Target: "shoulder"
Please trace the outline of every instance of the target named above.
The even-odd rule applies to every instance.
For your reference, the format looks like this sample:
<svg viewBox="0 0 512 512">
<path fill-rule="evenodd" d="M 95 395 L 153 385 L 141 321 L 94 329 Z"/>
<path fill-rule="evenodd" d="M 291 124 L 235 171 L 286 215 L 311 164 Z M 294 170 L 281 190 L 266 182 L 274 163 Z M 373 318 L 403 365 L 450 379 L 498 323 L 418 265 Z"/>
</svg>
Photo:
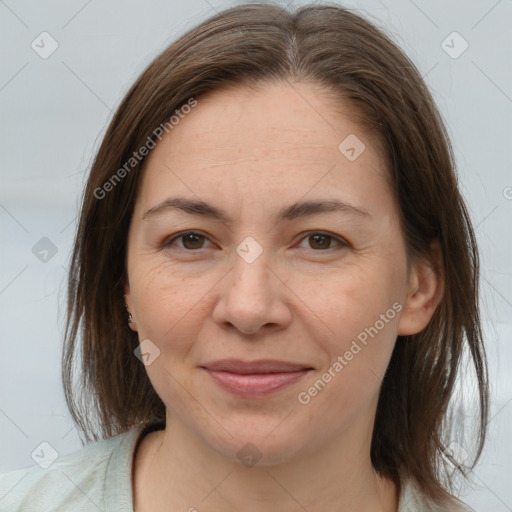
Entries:
<svg viewBox="0 0 512 512">
<path fill-rule="evenodd" d="M 401 489 L 399 503 L 399 512 L 476 512 L 472 508 L 455 497 L 452 497 L 451 501 L 444 506 L 438 505 L 430 500 L 424 495 L 416 482 L 413 479 L 407 478 L 401 482 Z"/>
<path fill-rule="evenodd" d="M 94 442 L 72 453 L 60 456 L 47 469 L 38 465 L 12 471 L 0 475 L 0 510 L 31 512 L 51 510 L 55 512 L 66 511 L 75 511 L 104 510 L 107 480 L 110 471 L 114 476 L 113 468 L 131 462 L 128 456 L 131 451 L 141 429 L 135 428 L 127 432 L 107 439 Z"/>
</svg>

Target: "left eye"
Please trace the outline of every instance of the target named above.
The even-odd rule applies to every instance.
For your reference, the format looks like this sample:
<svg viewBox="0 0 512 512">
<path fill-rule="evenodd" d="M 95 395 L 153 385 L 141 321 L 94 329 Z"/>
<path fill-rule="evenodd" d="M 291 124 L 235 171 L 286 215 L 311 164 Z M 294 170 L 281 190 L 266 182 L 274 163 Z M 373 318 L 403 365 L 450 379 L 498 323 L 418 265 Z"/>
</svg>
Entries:
<svg viewBox="0 0 512 512">
<path fill-rule="evenodd" d="M 182 244 L 177 246 L 180 249 L 184 249 L 191 251 L 202 249 L 202 246 L 207 237 L 197 232 L 191 231 L 180 234 L 163 243 L 164 247 L 168 247 L 173 245 L 175 241 L 182 240 Z M 319 232 L 315 232 L 309 234 L 300 240 L 310 240 L 310 247 L 316 250 L 325 250 L 332 249 L 331 242 L 335 242 L 339 246 L 346 246 L 347 243 L 338 238 L 328 234 Z"/>
<path fill-rule="evenodd" d="M 344 246 L 348 244 L 339 239 L 331 235 L 323 233 L 312 233 L 303 238 L 302 240 L 309 240 L 314 242 L 312 247 L 310 241 L 310 247 L 322 250 L 330 249 L 330 242 L 335 241 L 338 246 Z"/>
</svg>

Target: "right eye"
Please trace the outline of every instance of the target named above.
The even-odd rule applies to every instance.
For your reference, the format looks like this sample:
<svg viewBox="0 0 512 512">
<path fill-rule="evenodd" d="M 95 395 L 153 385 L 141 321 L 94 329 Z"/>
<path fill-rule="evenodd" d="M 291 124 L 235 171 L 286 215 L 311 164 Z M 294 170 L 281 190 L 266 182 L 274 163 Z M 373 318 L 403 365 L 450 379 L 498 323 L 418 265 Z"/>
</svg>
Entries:
<svg viewBox="0 0 512 512">
<path fill-rule="evenodd" d="M 208 239 L 206 236 L 198 232 L 194 231 L 186 231 L 178 234 L 169 239 L 166 239 L 162 245 L 162 248 L 173 248 L 174 242 L 178 240 L 182 240 L 182 244 L 177 246 L 178 250 L 195 251 L 202 248 L 203 241 Z"/>
</svg>

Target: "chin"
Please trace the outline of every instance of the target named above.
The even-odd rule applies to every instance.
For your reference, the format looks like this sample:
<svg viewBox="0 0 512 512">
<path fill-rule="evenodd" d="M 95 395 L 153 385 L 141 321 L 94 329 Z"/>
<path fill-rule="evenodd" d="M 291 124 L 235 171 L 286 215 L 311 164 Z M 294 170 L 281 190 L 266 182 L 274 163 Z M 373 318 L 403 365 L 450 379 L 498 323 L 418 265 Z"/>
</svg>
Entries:
<svg viewBox="0 0 512 512">
<path fill-rule="evenodd" d="M 297 433 L 293 433 L 284 429 L 280 433 L 276 432 L 269 435 L 272 429 L 251 429 L 249 432 L 247 428 L 238 430 L 228 429 L 234 438 L 226 437 L 222 439 L 216 439 L 211 446 L 214 450 L 227 459 L 233 462 L 239 463 L 247 467 L 269 467 L 289 463 L 303 451 L 305 441 L 301 440 Z"/>
</svg>

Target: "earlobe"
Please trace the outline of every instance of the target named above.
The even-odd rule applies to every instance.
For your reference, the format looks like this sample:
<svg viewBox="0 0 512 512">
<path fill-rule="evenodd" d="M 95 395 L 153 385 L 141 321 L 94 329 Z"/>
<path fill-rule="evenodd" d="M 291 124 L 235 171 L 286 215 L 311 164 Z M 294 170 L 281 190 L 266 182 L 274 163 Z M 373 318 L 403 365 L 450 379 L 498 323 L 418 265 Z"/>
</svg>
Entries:
<svg viewBox="0 0 512 512">
<path fill-rule="evenodd" d="M 398 328 L 398 334 L 403 336 L 417 334 L 427 326 L 435 311 L 442 299 L 444 290 L 444 282 L 442 274 L 442 254 L 440 246 L 437 240 L 431 243 L 431 250 L 430 257 L 426 257 L 416 261 L 412 264 L 409 279 L 408 293 L 404 301 L 404 306 Z"/>
<path fill-rule="evenodd" d="M 125 307 L 127 314 L 127 322 L 130 329 L 136 332 L 138 331 L 133 312 L 130 290 L 128 284 L 125 284 L 124 289 L 125 293 L 123 297 L 125 302 Z"/>
</svg>

